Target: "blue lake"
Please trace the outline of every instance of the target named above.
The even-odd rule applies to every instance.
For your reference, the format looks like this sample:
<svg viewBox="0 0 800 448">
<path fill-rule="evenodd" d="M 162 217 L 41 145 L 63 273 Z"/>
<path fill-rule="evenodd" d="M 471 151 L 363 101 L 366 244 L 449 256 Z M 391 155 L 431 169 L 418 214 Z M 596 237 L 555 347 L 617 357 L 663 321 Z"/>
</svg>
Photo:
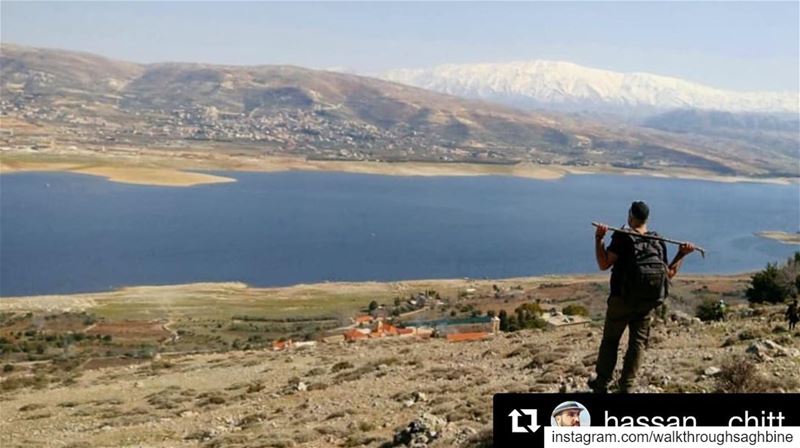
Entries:
<svg viewBox="0 0 800 448">
<path fill-rule="evenodd" d="M 99 177 L 60 173 L 20 173 L 0 176 L 0 296 L 100 291 L 126 286 L 226 281 L 240 281 L 263 287 L 327 281 L 396 280 L 430 278 L 495 278 L 551 274 L 595 272 L 592 220 L 622 226 L 631 200 L 646 200 L 651 206 L 651 228 L 673 238 L 693 241 L 709 250 L 707 259 L 693 254 L 684 265 L 684 273 L 730 273 L 754 270 L 790 256 L 797 247 L 753 236 L 760 230 L 800 230 L 800 187 L 749 183 L 733 184 L 643 177 L 594 175 L 570 176 L 553 182 L 507 177 L 399 177 L 336 173 L 223 173 L 237 183 L 180 188 L 137 186 L 109 182 Z"/>
</svg>

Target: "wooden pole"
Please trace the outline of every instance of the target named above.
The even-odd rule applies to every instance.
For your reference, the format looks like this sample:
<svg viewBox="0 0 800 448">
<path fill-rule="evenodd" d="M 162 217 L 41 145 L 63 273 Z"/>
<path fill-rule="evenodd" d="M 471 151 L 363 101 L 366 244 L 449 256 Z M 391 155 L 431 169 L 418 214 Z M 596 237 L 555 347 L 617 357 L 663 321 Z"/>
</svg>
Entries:
<svg viewBox="0 0 800 448">
<path fill-rule="evenodd" d="M 639 237 L 646 239 L 661 241 L 678 245 L 687 244 L 687 242 L 679 241 L 661 237 L 659 236 L 647 235 L 632 231 L 608 226 L 605 227 L 612 231 Z M 695 250 L 701 253 L 702 257 L 705 258 L 705 249 L 695 245 Z M 601 224 L 595 222 L 590 223 L 595 227 L 599 227 Z"/>
</svg>

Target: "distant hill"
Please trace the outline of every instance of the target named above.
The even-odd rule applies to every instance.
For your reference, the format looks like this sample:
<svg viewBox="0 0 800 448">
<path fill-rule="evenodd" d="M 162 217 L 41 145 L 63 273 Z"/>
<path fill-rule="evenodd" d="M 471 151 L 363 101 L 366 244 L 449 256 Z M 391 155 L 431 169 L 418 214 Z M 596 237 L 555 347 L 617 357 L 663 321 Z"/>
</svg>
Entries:
<svg viewBox="0 0 800 448">
<path fill-rule="evenodd" d="M 680 109 L 671 111 L 650 117 L 642 123 L 646 126 L 673 132 L 692 132 L 705 133 L 717 129 L 722 129 L 746 131 L 779 132 L 796 133 L 800 132 L 800 117 L 793 114 L 786 114 L 780 115 L 774 114 L 736 113 L 721 111 L 709 111 L 690 109 Z"/>
<path fill-rule="evenodd" d="M 560 114 L 524 111 L 486 102 L 465 99 L 384 80 L 348 74 L 286 66 L 233 66 L 181 63 L 133 64 L 84 53 L 3 44 L 0 53 L 0 114 L 38 125 L 36 138 L 49 137 L 64 147 L 97 148 L 116 145 L 167 148 L 233 148 L 259 154 L 293 154 L 317 159 L 501 163 L 534 162 L 584 166 L 607 165 L 660 170 L 671 167 L 697 168 L 718 173 L 762 176 L 785 175 L 796 155 L 773 154 L 770 148 L 754 148 L 765 153 L 753 157 L 753 146 L 705 141 L 699 144 L 694 139 L 666 132 Z M 11 136 L 0 135 L 0 145 L 7 147 L 48 147 L 22 131 Z"/>
<path fill-rule="evenodd" d="M 518 107 L 567 111 L 612 112 L 628 114 L 656 113 L 677 108 L 684 109 L 704 109 L 737 112 L 798 112 L 800 96 L 797 92 L 737 92 L 718 89 L 676 78 L 643 73 L 623 73 L 580 66 L 570 62 L 536 60 L 506 63 L 442 65 L 431 68 L 394 70 L 383 74 L 382 78 L 445 93 L 466 97 L 497 101 Z"/>
<path fill-rule="evenodd" d="M 674 110 L 650 117 L 643 121 L 642 125 L 648 127 L 665 131 L 684 134 L 698 135 L 748 144 L 758 147 L 768 147 L 789 156 L 797 156 L 800 151 L 800 117 L 796 114 L 776 114 L 738 113 L 719 111 L 707 111 L 691 110 Z"/>
</svg>

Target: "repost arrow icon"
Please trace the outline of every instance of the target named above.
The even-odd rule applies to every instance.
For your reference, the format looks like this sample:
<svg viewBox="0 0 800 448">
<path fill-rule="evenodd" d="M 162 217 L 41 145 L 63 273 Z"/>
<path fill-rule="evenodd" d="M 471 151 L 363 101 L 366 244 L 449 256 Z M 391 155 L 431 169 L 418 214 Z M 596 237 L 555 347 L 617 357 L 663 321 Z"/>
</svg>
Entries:
<svg viewBox="0 0 800 448">
<path fill-rule="evenodd" d="M 512 433 L 524 433 L 528 432 L 525 427 L 519 426 L 519 418 L 522 414 L 515 409 L 508 415 L 512 418 Z"/>
<path fill-rule="evenodd" d="M 537 421 L 537 409 L 522 409 L 521 414 L 518 410 L 514 409 L 509 415 L 512 419 L 512 432 L 515 433 L 528 433 L 526 432 L 534 433 L 541 427 Z M 519 421 L 519 417 L 523 415 L 523 414 L 531 417 L 531 425 L 525 426 L 520 426 Z"/>
<path fill-rule="evenodd" d="M 535 433 L 541 427 L 538 423 L 537 414 L 537 409 L 522 409 L 523 414 L 531 416 L 531 425 L 527 426 L 531 433 Z"/>
</svg>

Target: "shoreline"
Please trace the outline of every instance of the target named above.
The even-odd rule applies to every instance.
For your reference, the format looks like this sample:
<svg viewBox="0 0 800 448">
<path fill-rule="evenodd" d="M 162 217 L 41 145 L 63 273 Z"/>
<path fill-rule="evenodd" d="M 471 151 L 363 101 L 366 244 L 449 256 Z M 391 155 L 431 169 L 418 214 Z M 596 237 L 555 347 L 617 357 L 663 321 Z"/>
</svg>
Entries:
<svg viewBox="0 0 800 448">
<path fill-rule="evenodd" d="M 776 241 L 789 245 L 800 245 L 800 233 L 794 233 L 779 231 L 764 231 L 760 232 L 756 232 L 755 235 L 759 237 Z"/>
<path fill-rule="evenodd" d="M 297 171 L 312 172 L 337 172 L 380 175 L 433 177 L 440 176 L 508 176 L 540 180 L 559 180 L 568 175 L 618 175 L 706 181 L 728 183 L 754 183 L 784 185 L 800 184 L 800 179 L 784 178 L 754 178 L 738 176 L 723 176 L 696 170 L 686 170 L 670 172 L 639 171 L 609 167 L 579 167 L 522 163 L 514 165 L 501 165 L 466 163 L 334 161 L 318 161 L 286 156 L 246 157 L 207 153 L 179 153 L 167 155 L 160 151 L 143 152 L 98 156 L 96 152 L 87 151 L 78 154 L 48 153 L 37 154 L 4 152 L 0 161 L 0 175 L 21 172 L 69 172 L 102 177 L 112 182 L 141 185 L 176 187 L 188 187 L 197 185 L 236 182 L 234 178 L 215 175 L 197 171 L 261 172 L 265 173 Z"/>
<path fill-rule="evenodd" d="M 62 172 L 80 174 L 101 177 L 110 182 L 134 185 L 173 187 L 189 187 L 199 185 L 236 182 L 236 179 L 203 173 L 184 171 L 178 169 L 153 167 L 132 167 L 100 165 L 90 166 L 79 164 L 52 162 L 0 162 L 0 175 L 6 174 L 32 172 Z"/>
<path fill-rule="evenodd" d="M 0 311 L 8 311 L 24 309 L 70 309 L 92 307 L 107 302 L 121 299 L 133 300 L 137 298 L 168 297 L 175 294 L 195 293 L 200 294 L 216 293 L 224 295 L 233 292 L 256 296 L 273 295 L 278 299 L 295 298 L 305 298 L 313 294 L 374 294 L 390 292 L 400 294 L 406 291 L 414 291 L 424 289 L 460 289 L 474 287 L 508 286 L 521 284 L 530 286 L 557 283 L 563 286 L 585 283 L 607 282 L 609 277 L 608 273 L 593 273 L 589 274 L 559 274 L 489 279 L 468 278 L 420 279 L 390 281 L 336 282 L 302 283 L 284 286 L 253 286 L 243 282 L 232 281 L 226 282 L 200 282 L 177 284 L 124 286 L 108 291 L 16 296 L 0 296 Z M 735 280 L 750 279 L 752 272 L 742 272 L 730 274 L 687 274 L 679 276 L 682 281 L 718 280 Z"/>
</svg>

